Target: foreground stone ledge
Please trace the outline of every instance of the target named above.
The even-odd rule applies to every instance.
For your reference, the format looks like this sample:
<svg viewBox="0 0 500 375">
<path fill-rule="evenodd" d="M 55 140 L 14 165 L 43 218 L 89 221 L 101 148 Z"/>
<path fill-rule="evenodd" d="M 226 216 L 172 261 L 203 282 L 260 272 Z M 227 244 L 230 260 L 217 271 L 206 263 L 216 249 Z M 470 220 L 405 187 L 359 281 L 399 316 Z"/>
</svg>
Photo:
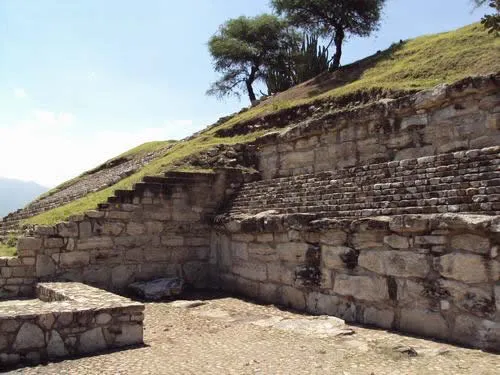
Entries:
<svg viewBox="0 0 500 375">
<path fill-rule="evenodd" d="M 34 364 L 66 357 L 78 356 L 133 345 L 143 344 L 143 316 L 144 305 L 93 287 L 78 283 L 39 283 L 36 289 L 38 300 L 0 301 L 0 368 L 22 364 Z"/>
</svg>

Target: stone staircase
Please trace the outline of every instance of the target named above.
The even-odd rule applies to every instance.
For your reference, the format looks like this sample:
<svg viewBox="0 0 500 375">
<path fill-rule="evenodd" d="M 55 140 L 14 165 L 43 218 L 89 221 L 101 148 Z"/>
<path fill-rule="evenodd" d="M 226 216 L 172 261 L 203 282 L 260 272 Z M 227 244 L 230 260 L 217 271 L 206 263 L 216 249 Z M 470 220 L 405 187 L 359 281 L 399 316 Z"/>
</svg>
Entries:
<svg viewBox="0 0 500 375">
<path fill-rule="evenodd" d="M 358 217 L 380 215 L 425 214 L 453 212 L 499 215 L 500 211 L 500 146 L 481 149 L 471 150 L 405 160 L 374 164 L 332 171 L 259 181 L 245 184 L 232 199 L 224 213 L 229 216 L 252 215 L 263 211 L 274 210 L 280 214 L 303 213 L 320 214 L 329 217 Z"/>
</svg>

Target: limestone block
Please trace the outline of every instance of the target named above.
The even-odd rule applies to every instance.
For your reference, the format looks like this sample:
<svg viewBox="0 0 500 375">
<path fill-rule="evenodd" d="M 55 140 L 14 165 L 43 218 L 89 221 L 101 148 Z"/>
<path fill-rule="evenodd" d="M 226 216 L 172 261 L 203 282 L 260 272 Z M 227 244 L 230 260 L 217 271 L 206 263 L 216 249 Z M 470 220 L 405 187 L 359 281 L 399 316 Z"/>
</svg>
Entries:
<svg viewBox="0 0 500 375">
<path fill-rule="evenodd" d="M 498 285 L 495 285 L 494 290 L 495 295 L 496 307 L 497 312 L 500 312 L 500 284 L 496 284 Z"/>
<path fill-rule="evenodd" d="M 305 256 L 309 246 L 307 243 L 297 242 L 289 242 L 287 243 L 277 244 L 276 249 L 278 253 L 280 259 L 284 261 L 298 263 L 305 263 Z"/>
<path fill-rule="evenodd" d="M 261 281 L 265 281 L 267 278 L 267 269 L 265 264 L 259 263 L 255 263 L 245 262 L 243 263 L 238 263 L 233 266 L 233 273 L 235 274 L 251 280 Z"/>
<path fill-rule="evenodd" d="M 275 261 L 279 259 L 276 250 L 271 247 L 268 243 L 250 243 L 248 246 L 248 255 L 250 260 L 254 260 L 264 262 L 268 262 Z"/>
<path fill-rule="evenodd" d="M 3 332 L 11 333 L 16 331 L 19 327 L 21 323 L 18 321 L 14 319 L 2 319 L 2 321 L 0 323 L 0 331 Z"/>
<path fill-rule="evenodd" d="M 279 300 L 279 286 L 276 284 L 268 283 L 264 283 L 259 285 L 259 299 L 265 302 L 270 303 L 277 303 L 275 302 Z"/>
<path fill-rule="evenodd" d="M 198 288 L 206 287 L 206 282 L 208 278 L 209 269 L 207 263 L 199 261 L 197 262 L 188 262 L 182 266 L 183 271 L 183 275 L 186 281 L 187 282 Z"/>
<path fill-rule="evenodd" d="M 281 163 L 281 168 L 286 170 L 314 164 L 314 150 L 310 150 L 308 151 L 302 151 L 290 152 L 282 154 L 280 159 Z"/>
<path fill-rule="evenodd" d="M 428 310 L 410 309 L 402 309 L 399 322 L 399 328 L 403 331 L 434 338 L 443 339 L 449 338 L 449 328 L 444 318 L 438 313 L 432 312 Z"/>
<path fill-rule="evenodd" d="M 482 319 L 469 315 L 464 314 L 457 317 L 455 320 L 454 328 L 452 334 L 452 338 L 457 341 L 464 344 L 479 346 L 488 349 L 498 350 L 500 346 L 500 323 Z"/>
<path fill-rule="evenodd" d="M 62 237 L 78 237 L 78 224 L 74 222 L 65 222 L 57 225 L 57 233 Z"/>
<path fill-rule="evenodd" d="M 361 276 L 354 276 L 342 274 L 338 274 L 335 278 L 334 287 L 334 292 L 341 295 L 350 296 L 361 300 L 376 301 L 385 300 L 389 298 L 387 283 L 385 279 L 379 277 Z"/>
<path fill-rule="evenodd" d="M 55 321 L 55 316 L 51 313 L 45 313 L 47 314 L 42 314 L 38 316 L 37 320 L 37 324 L 42 328 L 45 330 L 50 330 L 52 327 Z"/>
<path fill-rule="evenodd" d="M 89 264 L 90 260 L 90 253 L 83 251 L 76 251 L 72 252 L 64 253 L 60 254 L 60 267 L 80 267 Z"/>
<path fill-rule="evenodd" d="M 161 237 L 161 244 L 167 246 L 183 246 L 184 244 L 184 238 L 183 236 L 175 235 L 167 235 Z"/>
<path fill-rule="evenodd" d="M 95 320 L 96 324 L 101 325 L 105 325 L 111 322 L 112 318 L 112 317 L 110 314 L 106 313 L 100 313 L 96 316 Z"/>
<path fill-rule="evenodd" d="M 28 349 L 32 349 L 41 348 L 45 347 L 45 341 L 43 331 L 36 325 L 32 323 L 26 322 L 21 326 L 18 332 L 14 342 L 13 347 L 15 351 L 19 351 Z"/>
<path fill-rule="evenodd" d="M 295 150 L 310 149 L 308 148 L 315 147 L 318 143 L 318 137 L 316 136 L 312 136 L 314 137 L 303 138 L 296 141 L 295 146 Z"/>
<path fill-rule="evenodd" d="M 44 247 L 47 248 L 60 248 L 64 246 L 64 240 L 61 238 L 46 238 L 44 241 Z"/>
<path fill-rule="evenodd" d="M 122 347 L 123 346 L 142 344 L 143 342 L 143 328 L 141 324 L 125 324 L 121 326 L 121 333 L 117 335 L 114 344 L 114 346 Z"/>
<path fill-rule="evenodd" d="M 232 242 L 231 247 L 232 251 L 232 255 L 236 258 L 243 260 L 248 260 L 248 244 L 243 242 Z"/>
<path fill-rule="evenodd" d="M 134 249 L 128 250 L 124 253 L 124 257 L 125 261 L 135 262 L 140 263 L 143 259 L 143 251 L 141 248 L 138 248 Z"/>
<path fill-rule="evenodd" d="M 323 262 L 324 267 L 331 269 L 346 269 L 346 264 L 343 259 L 346 255 L 352 253 L 354 250 L 348 247 L 342 246 L 328 246 L 324 245 L 326 246 L 321 246 L 321 258 Z"/>
<path fill-rule="evenodd" d="M 47 354 L 49 358 L 57 358 L 66 356 L 68 354 L 63 341 L 59 333 L 55 330 L 51 330 L 48 335 Z"/>
<path fill-rule="evenodd" d="M 344 245 L 347 239 L 347 233 L 343 231 L 339 230 L 329 230 L 320 234 L 320 243 L 325 244 L 333 246 L 340 246 Z"/>
<path fill-rule="evenodd" d="M 429 227 L 429 220 L 426 216 L 408 215 L 403 215 L 401 216 L 397 216 L 392 218 L 389 224 L 389 228 L 394 232 L 401 233 L 417 233 L 426 232 Z"/>
<path fill-rule="evenodd" d="M 425 112 L 424 114 L 420 114 L 408 117 L 402 119 L 401 124 L 401 130 L 412 129 L 427 126 L 428 122 L 428 116 Z"/>
<path fill-rule="evenodd" d="M 83 221 L 79 223 L 79 237 L 81 238 L 90 237 L 92 234 L 92 226 L 90 221 Z"/>
<path fill-rule="evenodd" d="M 490 243 L 489 239 L 484 237 L 472 234 L 461 234 L 452 237 L 451 242 L 451 246 L 453 249 L 460 250 L 469 251 L 481 254 L 488 254 L 490 250 Z"/>
<path fill-rule="evenodd" d="M 128 235 L 135 236 L 144 234 L 146 230 L 145 225 L 141 223 L 133 222 L 131 222 L 127 224 L 127 228 L 126 231 Z"/>
<path fill-rule="evenodd" d="M 442 235 L 426 235 L 424 236 L 416 236 L 415 239 L 415 245 L 419 245 L 423 246 L 430 245 L 432 246 L 437 245 L 446 245 L 448 241 L 447 237 Z"/>
<path fill-rule="evenodd" d="M 295 277 L 295 274 L 293 270 L 285 266 L 278 262 L 273 262 L 271 263 L 267 263 L 266 268 L 267 266 L 267 272 L 269 281 L 289 285 L 293 285 Z"/>
<path fill-rule="evenodd" d="M 353 234 L 352 239 L 352 244 L 354 248 L 359 250 L 366 249 L 374 249 L 384 247 L 384 238 L 388 233 L 384 231 L 372 230 L 368 231 L 364 230 Z"/>
<path fill-rule="evenodd" d="M 352 322 L 356 320 L 356 307 L 354 304 L 334 295 L 330 295 L 317 292 L 310 292 L 307 296 L 307 311 L 313 314 L 322 315 L 330 315 L 342 318 L 347 321 Z"/>
<path fill-rule="evenodd" d="M 114 267 L 111 271 L 111 283 L 113 288 L 122 289 L 131 282 L 134 278 L 135 271 L 137 270 L 136 266 L 128 265 L 121 265 Z"/>
<path fill-rule="evenodd" d="M 246 296 L 254 298 L 258 298 L 260 293 L 259 289 L 261 284 L 255 281 L 249 280 L 241 277 L 237 277 L 236 282 L 236 290 L 240 293 Z"/>
<path fill-rule="evenodd" d="M 22 237 L 18 239 L 18 243 L 17 245 L 18 249 L 23 250 L 37 250 L 41 249 L 42 245 L 42 239 L 40 238 L 26 237 Z"/>
<path fill-rule="evenodd" d="M 100 267 L 86 267 L 83 273 L 83 282 L 93 285 L 105 287 L 109 287 L 109 283 L 110 275 L 109 268 L 107 265 Z"/>
<path fill-rule="evenodd" d="M 257 242 L 266 243 L 268 243 L 273 242 L 274 238 L 273 233 L 259 233 L 261 234 L 257 234 L 256 238 Z"/>
<path fill-rule="evenodd" d="M 108 222 L 110 221 L 106 222 L 102 225 L 101 233 L 104 235 L 118 236 L 122 233 L 125 227 L 125 223 L 119 222 Z"/>
<path fill-rule="evenodd" d="M 111 237 L 105 236 L 98 236 L 94 237 L 91 237 L 83 239 L 78 239 L 77 246 L 78 250 L 85 250 L 104 249 L 113 248 L 113 242 Z"/>
<path fill-rule="evenodd" d="M 132 214 L 130 213 L 132 212 L 118 211 L 107 211 L 105 215 L 106 218 L 114 220 L 121 220 L 125 221 L 130 219 Z"/>
<path fill-rule="evenodd" d="M 5 335 L 1 335 L 0 338 L 0 352 L 2 352 L 8 347 L 8 343 L 7 336 Z M 0 359 L 0 364 L 2 363 Z"/>
<path fill-rule="evenodd" d="M 395 249 L 408 249 L 410 246 L 410 238 L 408 237 L 401 236 L 394 234 L 387 236 L 384 237 L 384 243 Z"/>
<path fill-rule="evenodd" d="M 496 309 L 493 291 L 489 288 L 471 287 L 462 283 L 450 280 L 442 280 L 441 282 L 442 288 L 448 292 L 450 296 L 450 298 L 457 307 L 463 310 L 478 316 L 489 316 L 494 315 Z"/>
<path fill-rule="evenodd" d="M 366 324 L 372 325 L 386 329 L 391 329 L 394 321 L 395 315 L 394 311 L 390 310 L 383 310 L 377 309 L 373 307 L 366 307 L 363 312 L 363 323 Z"/>
<path fill-rule="evenodd" d="M 287 286 L 283 286 L 281 289 L 281 302 L 286 306 L 291 307 L 298 310 L 305 310 L 306 302 L 304 293 L 300 290 L 293 287 Z"/>
<path fill-rule="evenodd" d="M 210 243 L 210 241 L 208 237 L 197 237 L 187 236 L 184 240 L 184 244 L 187 246 L 208 246 Z"/>
<path fill-rule="evenodd" d="M 485 265 L 485 260 L 481 256 L 470 254 L 452 253 L 440 257 L 438 263 L 438 270 L 444 277 L 462 281 L 468 283 L 473 283 L 488 282 L 488 277 Z"/>
<path fill-rule="evenodd" d="M 98 327 L 87 331 L 83 333 L 80 337 L 79 348 L 78 347 L 79 352 L 84 354 L 98 352 L 103 350 L 107 347 L 102 330 L 102 328 Z"/>
<path fill-rule="evenodd" d="M 427 256 L 423 254 L 417 254 L 413 252 L 393 251 L 362 251 L 359 256 L 358 261 L 359 266 L 370 270 L 378 274 L 401 277 L 414 277 L 425 278 L 430 270 L 430 264 Z"/>
<path fill-rule="evenodd" d="M 53 261 L 53 259 L 47 255 L 37 255 L 36 260 L 35 272 L 37 277 L 43 277 L 47 276 L 52 275 L 54 274 L 56 270 L 56 266 Z"/>
<path fill-rule="evenodd" d="M 164 227 L 162 222 L 158 221 L 147 221 L 145 224 L 145 229 L 146 233 L 153 234 L 159 234 L 163 231 Z"/>
</svg>

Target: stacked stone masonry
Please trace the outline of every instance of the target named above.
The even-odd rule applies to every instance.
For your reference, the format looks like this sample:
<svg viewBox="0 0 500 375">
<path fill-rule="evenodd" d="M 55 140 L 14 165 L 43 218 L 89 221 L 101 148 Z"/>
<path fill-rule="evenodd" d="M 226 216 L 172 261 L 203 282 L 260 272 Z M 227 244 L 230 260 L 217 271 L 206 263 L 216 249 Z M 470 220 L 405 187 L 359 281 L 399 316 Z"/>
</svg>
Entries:
<svg viewBox="0 0 500 375">
<path fill-rule="evenodd" d="M 284 213 L 322 213 L 329 216 L 345 217 L 355 216 L 392 215 L 408 213 L 481 212 L 488 214 L 498 214 L 500 210 L 500 146 L 476 150 L 463 151 L 452 153 L 356 167 L 341 170 L 259 181 L 245 184 L 232 202 L 228 215 L 256 214 L 264 209 Z"/>
<path fill-rule="evenodd" d="M 148 280 L 158 277 L 181 276 L 189 283 L 199 287 L 205 285 L 208 274 L 208 259 L 210 243 L 210 222 L 219 204 L 231 190 L 226 188 L 226 179 L 232 174 L 231 181 L 237 181 L 239 171 L 226 170 L 217 174 L 187 173 L 169 173 L 167 177 L 146 177 L 142 183 L 136 184 L 133 190 L 116 191 L 116 196 L 110 198 L 108 203 L 100 204 L 97 210 L 87 212 L 55 226 L 38 226 L 31 236 L 22 238 L 18 242 L 18 257 L 0 257 L 0 297 L 31 296 L 37 281 L 72 281 L 81 282 L 114 291 L 124 291 L 125 287 L 136 280 Z"/>
<path fill-rule="evenodd" d="M 332 113 L 261 137 L 252 146 L 262 180 L 254 183 L 255 175 L 228 168 L 211 173 L 169 173 L 164 176 L 146 177 L 131 190 L 120 190 L 94 210 L 49 227 L 38 227 L 18 242 L 18 257 L 0 258 L 0 292 L 3 297 L 33 296 L 36 283 L 48 281 L 78 281 L 120 293 L 133 281 L 178 275 L 196 287 L 214 287 L 234 291 L 271 303 L 279 303 L 316 314 L 330 314 L 349 320 L 455 342 L 480 348 L 500 351 L 500 268 L 499 264 L 500 228 L 499 203 L 500 117 L 499 74 L 485 77 L 472 78 L 396 100 L 386 100 L 357 109 Z"/>
<path fill-rule="evenodd" d="M 71 356 L 79 356 L 132 345 L 139 345 L 143 343 L 143 316 L 144 305 L 110 293 L 78 283 L 43 283 L 37 285 L 37 300 L 12 301 L 0 302 L 0 370 L 20 363 L 35 364 Z"/>
<path fill-rule="evenodd" d="M 3 218 L 0 222 L 0 237 L 19 233 L 19 222 L 24 219 L 34 216 L 43 212 L 63 205 L 71 202 L 93 192 L 98 191 L 112 185 L 133 173 L 140 168 L 146 165 L 166 152 L 167 148 L 156 152 L 152 152 L 140 157 L 133 158 L 129 160 L 124 158 L 115 160 L 79 177 L 77 181 L 50 194 L 42 196 L 27 206 L 12 213 Z"/>
<path fill-rule="evenodd" d="M 285 215 L 264 215 L 250 216 L 243 220 L 229 222 L 213 232 L 211 261 L 218 269 L 219 285 L 226 290 L 243 294 L 268 303 L 279 303 L 308 313 L 333 315 L 351 322 L 357 322 L 496 351 L 500 351 L 500 260 L 498 256 L 500 241 L 500 217 L 454 214 L 386 216 L 360 219 L 313 218 L 306 214 Z"/>
<path fill-rule="evenodd" d="M 287 127 L 283 131 L 270 133 L 257 140 L 259 147 L 258 155 L 260 171 L 265 179 L 319 172 L 370 164 L 421 157 L 471 149 L 500 145 L 500 73 L 488 76 L 469 78 L 450 85 L 441 85 L 432 90 L 426 90 L 413 95 L 393 100 L 383 100 L 373 104 L 355 109 L 328 113 L 317 119 L 304 121 Z"/>
</svg>

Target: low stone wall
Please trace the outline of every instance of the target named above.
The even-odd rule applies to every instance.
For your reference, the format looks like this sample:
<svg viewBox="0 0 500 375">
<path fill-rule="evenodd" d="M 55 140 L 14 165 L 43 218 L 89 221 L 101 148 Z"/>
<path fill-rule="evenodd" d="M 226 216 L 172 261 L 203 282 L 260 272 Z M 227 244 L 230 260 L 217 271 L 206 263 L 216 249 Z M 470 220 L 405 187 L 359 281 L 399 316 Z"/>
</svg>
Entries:
<svg viewBox="0 0 500 375">
<path fill-rule="evenodd" d="M 47 283 L 37 285 L 37 294 L 41 300 L 11 301 L 0 302 L 0 369 L 23 363 L 34 364 L 71 356 L 78 356 L 131 345 L 143 344 L 143 316 L 144 305 L 110 293 L 78 283 Z"/>
<path fill-rule="evenodd" d="M 500 260 L 498 256 L 500 241 L 500 218 L 490 216 L 449 214 L 378 217 L 355 220 L 319 219 L 307 214 L 269 216 L 264 213 L 239 221 L 232 221 L 214 231 L 212 235 L 211 262 L 219 271 L 219 287 L 271 303 L 278 303 L 315 314 L 333 315 L 352 322 L 358 322 L 487 349 L 496 350 L 500 349 Z"/>
<path fill-rule="evenodd" d="M 28 296 L 33 295 L 35 283 L 39 281 L 70 281 L 81 282 L 121 293 L 127 285 L 138 280 L 148 280 L 161 277 L 182 277 L 186 282 L 195 286 L 206 286 L 209 272 L 208 262 L 210 243 L 211 218 L 226 195 L 232 193 L 230 180 L 235 185 L 241 174 L 237 171 L 227 170 L 214 174 L 175 173 L 167 177 L 146 177 L 146 181 L 135 185 L 134 190 L 116 192 L 116 196 L 110 198 L 108 203 L 101 204 L 97 210 L 89 211 L 82 215 L 71 217 L 69 221 L 48 227 L 40 226 L 34 229 L 31 236 L 20 238 L 17 247 L 18 257 L 0 258 L 0 297 Z"/>
<path fill-rule="evenodd" d="M 317 119 L 307 120 L 282 131 L 268 134 L 257 140 L 258 150 L 259 170 L 265 179 L 331 170 L 361 165 L 413 158 L 470 149 L 500 145 L 500 119 L 499 74 L 489 76 L 469 78 L 451 85 L 441 85 L 432 90 L 423 91 L 414 95 L 394 100 L 385 100 L 357 109 L 329 113 Z"/>
</svg>

